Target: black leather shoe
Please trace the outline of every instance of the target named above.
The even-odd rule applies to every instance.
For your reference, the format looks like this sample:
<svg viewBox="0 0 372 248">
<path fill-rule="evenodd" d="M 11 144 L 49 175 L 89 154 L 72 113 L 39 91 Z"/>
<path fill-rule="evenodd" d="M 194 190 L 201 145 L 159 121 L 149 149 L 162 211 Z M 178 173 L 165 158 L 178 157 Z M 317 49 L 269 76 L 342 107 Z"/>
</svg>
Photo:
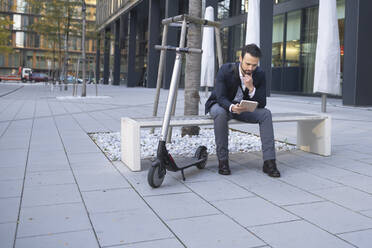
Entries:
<svg viewBox="0 0 372 248">
<path fill-rule="evenodd" d="M 273 160 L 268 160 L 264 161 L 263 168 L 263 172 L 267 174 L 268 176 L 273 177 L 280 177 L 280 173 L 278 169 L 277 168 L 276 164 L 275 159 L 271 159 Z"/>
<path fill-rule="evenodd" d="M 219 160 L 219 168 L 218 173 L 222 175 L 230 175 L 231 173 L 229 166 L 229 164 L 228 160 Z"/>
</svg>

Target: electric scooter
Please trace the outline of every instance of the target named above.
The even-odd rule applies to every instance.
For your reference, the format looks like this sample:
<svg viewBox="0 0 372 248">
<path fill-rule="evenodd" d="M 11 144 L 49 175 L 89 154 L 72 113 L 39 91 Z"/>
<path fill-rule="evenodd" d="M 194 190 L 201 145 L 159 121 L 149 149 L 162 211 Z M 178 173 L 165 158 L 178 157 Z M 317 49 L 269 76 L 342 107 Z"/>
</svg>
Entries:
<svg viewBox="0 0 372 248">
<path fill-rule="evenodd" d="M 166 109 L 163 120 L 160 139 L 158 144 L 156 160 L 152 164 L 148 173 L 148 182 L 151 187 L 156 188 L 161 186 L 166 174 L 166 170 L 175 172 L 181 170 L 183 180 L 185 180 L 184 171 L 187 168 L 194 166 L 200 169 L 205 168 L 208 156 L 207 149 L 205 146 L 199 146 L 196 151 L 193 157 L 185 158 L 176 162 L 168 152 L 166 147 L 166 143 L 171 113 L 178 84 L 181 70 L 182 53 L 194 52 L 197 53 L 202 53 L 202 49 L 183 48 L 168 46 L 156 46 L 157 49 L 172 50 L 177 52 L 174 66 L 171 81 L 167 102 Z"/>
</svg>

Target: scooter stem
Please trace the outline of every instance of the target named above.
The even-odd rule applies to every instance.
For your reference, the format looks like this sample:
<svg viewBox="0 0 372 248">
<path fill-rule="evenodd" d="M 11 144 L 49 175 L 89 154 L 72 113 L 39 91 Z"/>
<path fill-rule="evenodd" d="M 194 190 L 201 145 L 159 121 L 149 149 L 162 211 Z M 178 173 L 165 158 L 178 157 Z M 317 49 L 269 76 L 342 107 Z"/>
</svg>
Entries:
<svg viewBox="0 0 372 248">
<path fill-rule="evenodd" d="M 182 60 L 182 54 L 181 52 L 177 52 L 173 70 L 172 75 L 169 92 L 167 102 L 166 109 L 162 125 L 162 128 L 160 140 L 162 141 L 166 141 L 167 137 L 170 119 L 173 103 L 174 105 L 174 100 L 178 86 L 180 76 Z M 185 46 L 186 27 L 186 20 L 183 20 L 182 24 L 181 33 L 181 37 L 179 46 L 182 48 Z"/>
<path fill-rule="evenodd" d="M 178 53 L 177 53 L 175 62 L 172 75 L 167 103 L 164 117 L 162 126 L 162 130 L 160 140 L 165 141 L 166 141 L 168 132 L 169 125 L 171 114 L 173 104 L 179 78 L 179 73 L 181 68 L 182 54 Z"/>
</svg>

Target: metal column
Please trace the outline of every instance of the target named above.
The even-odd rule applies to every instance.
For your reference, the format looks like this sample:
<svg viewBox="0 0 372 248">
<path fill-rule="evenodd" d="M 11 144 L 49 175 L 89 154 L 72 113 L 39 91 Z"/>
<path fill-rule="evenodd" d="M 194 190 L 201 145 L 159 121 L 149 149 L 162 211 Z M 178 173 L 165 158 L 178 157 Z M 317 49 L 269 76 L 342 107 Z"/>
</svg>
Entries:
<svg viewBox="0 0 372 248">
<path fill-rule="evenodd" d="M 128 59 L 128 81 L 127 86 L 130 87 L 135 87 L 137 82 L 136 81 L 135 61 L 136 55 L 136 36 L 137 30 L 136 32 L 137 18 L 137 14 L 135 10 L 130 11 L 129 27 L 130 25 L 129 36 Z"/>
<path fill-rule="evenodd" d="M 120 83 L 120 56 L 121 58 L 120 49 L 120 31 L 121 27 L 120 24 L 120 20 L 116 20 L 114 24 L 114 33 L 115 35 L 114 40 L 115 38 L 114 47 L 114 70 L 113 81 L 113 85 L 119 85 Z"/>
<path fill-rule="evenodd" d="M 109 70 L 110 52 L 110 38 L 111 34 L 109 29 L 106 29 L 105 31 L 104 48 L 104 61 L 103 84 L 108 84 L 109 80 L 109 74 L 110 74 Z"/>
<path fill-rule="evenodd" d="M 147 70 L 147 86 L 145 87 L 151 88 L 155 88 L 156 86 L 157 73 L 157 69 L 159 62 L 158 58 L 159 54 L 159 51 L 156 51 L 154 47 L 157 44 L 159 44 L 159 40 L 160 26 L 161 25 L 160 18 L 160 0 L 149 0 L 149 9 L 148 28 L 149 36 L 148 43 Z"/>
<path fill-rule="evenodd" d="M 96 83 L 99 83 L 100 77 L 100 50 L 101 38 L 101 34 L 100 32 L 97 36 L 97 40 L 96 57 L 96 63 L 95 68 L 96 76 L 95 74 L 96 79 Z"/>
</svg>

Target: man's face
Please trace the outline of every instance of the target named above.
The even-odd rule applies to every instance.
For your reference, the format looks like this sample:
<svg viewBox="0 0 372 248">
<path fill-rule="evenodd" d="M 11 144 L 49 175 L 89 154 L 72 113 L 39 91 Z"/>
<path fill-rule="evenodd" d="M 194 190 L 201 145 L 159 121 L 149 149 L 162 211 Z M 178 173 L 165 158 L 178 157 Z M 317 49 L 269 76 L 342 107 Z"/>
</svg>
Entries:
<svg viewBox="0 0 372 248">
<path fill-rule="evenodd" d="M 258 57 L 255 57 L 248 53 L 246 53 L 243 59 L 240 55 L 240 61 L 241 69 L 243 76 L 247 75 L 247 74 L 251 75 L 255 69 L 256 69 L 258 65 L 259 59 Z"/>
</svg>

